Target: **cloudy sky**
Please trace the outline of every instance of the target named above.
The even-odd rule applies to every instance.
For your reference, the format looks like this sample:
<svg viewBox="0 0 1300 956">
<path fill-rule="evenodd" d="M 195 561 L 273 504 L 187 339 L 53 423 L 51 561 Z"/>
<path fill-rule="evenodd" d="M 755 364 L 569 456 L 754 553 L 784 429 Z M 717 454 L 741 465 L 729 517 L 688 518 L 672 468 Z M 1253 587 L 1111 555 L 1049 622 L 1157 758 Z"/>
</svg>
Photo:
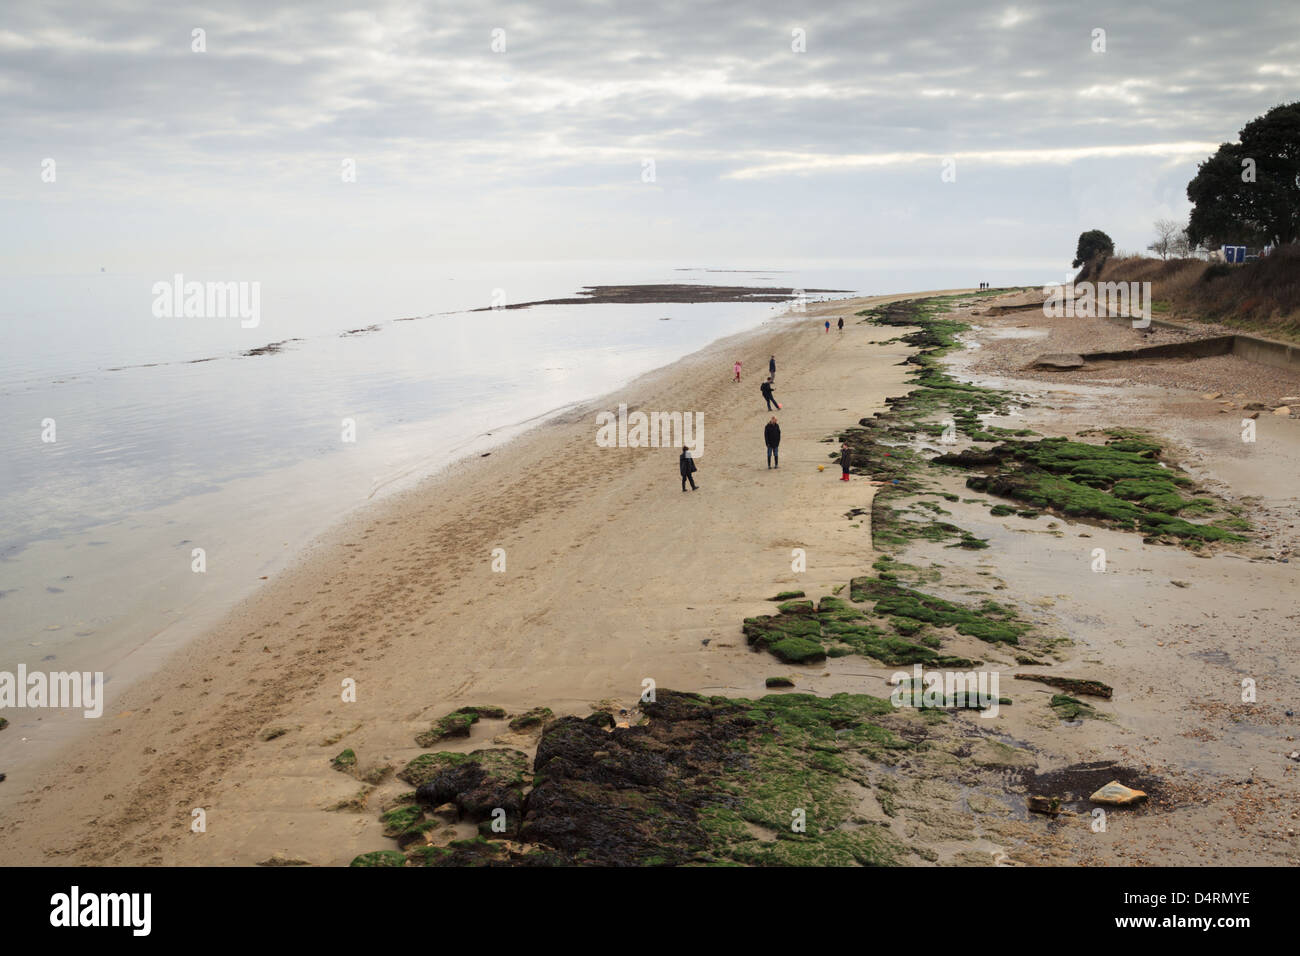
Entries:
<svg viewBox="0 0 1300 956">
<path fill-rule="evenodd" d="M 789 3 L 760 0 L 481 2 L 230 2 L 215 6 L 99 0 L 74 2 L 9 3 L 0 22 L 0 272 L 53 272 L 283 262 L 319 266 L 357 262 L 582 258 L 674 259 L 690 265 L 811 258 L 881 261 L 934 256 L 1012 263 L 1068 262 L 1081 229 L 1104 228 L 1122 248 L 1142 248 L 1155 217 L 1186 215 L 1185 185 L 1199 162 L 1255 115 L 1300 97 L 1300 5 L 1290 2 L 902 2 Z M 195 52 L 194 29 L 203 29 L 206 51 Z"/>
</svg>

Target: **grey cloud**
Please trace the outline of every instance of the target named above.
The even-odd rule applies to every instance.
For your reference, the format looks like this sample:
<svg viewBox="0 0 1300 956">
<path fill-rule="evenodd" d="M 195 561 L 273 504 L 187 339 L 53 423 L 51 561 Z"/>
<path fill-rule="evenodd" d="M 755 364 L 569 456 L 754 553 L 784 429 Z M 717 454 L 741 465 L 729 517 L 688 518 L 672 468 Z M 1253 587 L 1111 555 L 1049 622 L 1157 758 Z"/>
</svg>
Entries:
<svg viewBox="0 0 1300 956">
<path fill-rule="evenodd" d="M 826 157 L 905 153 L 935 155 L 1103 145 L 1222 141 L 1262 110 L 1295 97 L 1300 7 L 1273 3 L 1100 2 L 1083 7 L 1045 2 L 792 5 L 774 0 L 744 2 L 377 3 L 360 12 L 349 3 L 234 2 L 215 9 L 110 1 L 15 6 L 0 33 L 0 124 L 5 132 L 3 196 L 38 198 L 40 185 L 27 171 L 44 155 L 116 171 L 103 191 L 232 190 L 239 182 L 293 185 L 344 156 L 356 158 L 391 198 L 453 182 L 472 189 L 575 189 L 635 182 L 642 156 L 655 157 L 667 188 L 716 189 L 722 201 L 740 195 L 726 177 L 770 162 L 773 154 Z M 792 194 L 811 195 L 790 177 L 821 178 L 824 202 L 843 186 L 843 171 L 774 172 Z M 856 173 L 857 181 L 904 186 L 913 170 Z M 1059 181 L 1059 173 L 1043 169 L 1003 180 L 1007 197 L 1029 179 Z M 208 53 L 190 53 L 190 29 L 206 28 Z M 807 29 L 808 53 L 790 52 L 793 27 Z M 507 53 L 488 49 L 493 27 L 507 30 Z M 1108 52 L 1090 52 L 1090 33 L 1105 28 Z M 928 208 L 936 198 L 917 194 L 916 208 Z"/>
</svg>

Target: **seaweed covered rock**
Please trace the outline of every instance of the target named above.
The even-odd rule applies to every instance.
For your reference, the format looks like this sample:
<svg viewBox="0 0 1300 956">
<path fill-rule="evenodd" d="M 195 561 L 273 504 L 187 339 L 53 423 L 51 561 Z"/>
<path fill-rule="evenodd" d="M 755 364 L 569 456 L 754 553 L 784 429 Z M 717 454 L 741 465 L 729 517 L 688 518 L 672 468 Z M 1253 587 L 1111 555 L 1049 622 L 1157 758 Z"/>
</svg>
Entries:
<svg viewBox="0 0 1300 956">
<path fill-rule="evenodd" d="M 938 456 L 933 462 L 985 472 L 968 478 L 965 484 L 971 489 L 1011 499 L 1067 517 L 1083 518 L 1146 534 L 1153 541 L 1169 540 L 1196 545 L 1213 541 L 1245 541 L 1244 537 L 1227 528 L 1240 526 L 1240 522 L 1229 520 L 1207 524 L 1190 522 L 1180 515 L 1210 514 L 1221 509 L 1206 497 L 1182 497 L 1193 480 L 1160 460 L 1161 446 L 1154 441 L 1124 433 L 1105 445 L 1048 437 L 1037 441 L 1008 441 L 991 448 Z"/>
<path fill-rule="evenodd" d="M 987 599 L 974 609 L 905 587 L 882 577 L 864 576 L 851 580 L 850 595 L 854 602 L 875 601 L 874 613 L 939 627 L 952 627 L 957 631 L 991 643 L 1017 644 L 1032 627 L 1020 620 L 1013 609 Z"/>
<path fill-rule="evenodd" d="M 423 842 L 425 833 L 442 826 L 442 821 L 435 819 L 427 819 L 421 806 L 414 804 L 400 805 L 388 811 L 381 816 L 381 822 L 386 836 L 396 839 L 399 845 L 404 848 L 413 844 Z"/>
<path fill-rule="evenodd" d="M 416 737 L 417 746 L 428 747 L 448 738 L 470 736 L 470 727 L 484 717 L 491 719 L 502 719 L 506 717 L 506 711 L 499 707 L 468 706 L 460 708 L 436 720 L 429 730 Z"/>
<path fill-rule="evenodd" d="M 1113 688 L 1099 681 L 1085 679 L 1071 678 L 1023 673 L 1017 673 L 1013 675 L 1015 679 L 1039 682 L 1059 689 L 1073 695 L 1085 695 L 1099 697 L 1110 700 L 1113 694 Z"/>
<path fill-rule="evenodd" d="M 401 772 L 404 779 L 422 779 L 416 803 L 401 803 L 383 816 L 385 828 L 408 852 L 359 856 L 353 865 L 399 865 L 400 860 L 427 866 L 752 864 L 757 865 L 873 865 L 898 862 L 908 848 L 884 826 L 863 825 L 856 812 L 863 788 L 871 785 L 860 764 L 914 746 L 885 724 L 899 719 L 889 701 L 863 695 L 838 694 L 826 699 L 798 692 L 767 696 L 756 701 L 684 694 L 660 688 L 655 700 L 642 703 L 646 723 L 607 730 L 574 716 L 548 723 L 539 742 L 532 789 L 525 795 L 523 825 L 506 841 L 482 823 L 479 838 L 438 846 L 423 837 L 444 818 L 428 804 L 456 790 L 458 807 L 467 792 L 482 786 L 485 760 L 505 761 L 509 772 L 520 769 L 519 754 L 508 751 L 421 755 Z M 808 822 L 806 828 L 791 828 L 792 815 Z"/>
<path fill-rule="evenodd" d="M 646 725 L 604 733 L 576 719 L 561 720 L 547 730 L 536 760 L 537 786 L 529 796 L 521 838 L 553 847 L 561 859 L 605 865 L 675 865 L 684 863 L 839 864 L 891 862 L 901 852 L 891 835 L 875 827 L 845 827 L 854 810 L 848 780 L 863 784 L 840 754 L 910 746 L 874 721 L 893 710 L 887 701 L 855 694 L 821 698 L 806 694 L 775 695 L 756 702 L 702 697 L 660 690 L 655 701 L 642 706 L 650 719 Z M 809 830 L 772 842 L 756 838 L 748 825 L 786 832 L 794 810 L 808 813 Z"/>
<path fill-rule="evenodd" d="M 511 731 L 519 732 L 539 728 L 554 716 L 552 710 L 547 707 L 536 707 L 512 718 L 509 722 L 508 726 Z"/>
<path fill-rule="evenodd" d="M 1062 721 L 1071 721 L 1099 716 L 1092 706 L 1066 694 L 1057 694 L 1052 696 L 1049 705 Z"/>
<path fill-rule="evenodd" d="M 490 817 L 496 809 L 504 810 L 507 820 L 517 822 L 522 812 L 524 777 L 527 766 L 527 756 L 519 750 L 501 748 L 478 750 L 466 754 L 443 752 L 419 755 L 399 774 L 399 778 L 416 785 L 416 798 L 421 803 L 434 808 L 450 802 L 456 805 L 462 818 L 477 821 Z"/>
<path fill-rule="evenodd" d="M 873 658 L 888 666 L 929 663 L 939 666 L 971 666 L 973 662 L 966 658 L 942 655 L 936 649 L 941 645 L 936 635 L 922 635 L 928 623 L 944 624 L 934 612 L 921 616 L 911 612 L 911 607 L 877 606 L 877 619 L 837 597 L 826 596 L 814 608 L 811 602 L 788 602 L 780 607 L 777 614 L 744 619 L 743 630 L 749 644 L 756 650 L 767 650 L 783 662 L 793 664 L 816 664 L 828 658 L 856 654 Z M 1020 632 L 1021 625 L 1006 625 L 1006 611 L 989 602 L 994 618 L 981 627 L 981 612 L 970 612 L 951 604 L 953 623 L 959 618 L 972 629 L 1013 641 Z M 855 579 L 854 601 L 861 600 L 859 582 L 872 579 Z M 892 633 L 883 629 L 881 617 L 887 619 Z M 916 594 L 893 585 L 899 593 Z"/>
<path fill-rule="evenodd" d="M 331 766 L 335 769 L 344 772 L 351 773 L 356 769 L 357 763 L 357 758 L 355 752 L 350 748 L 344 750 L 331 760 Z"/>
<path fill-rule="evenodd" d="M 404 854 L 398 851 L 388 850 L 381 850 L 360 855 L 352 860 L 349 867 L 400 867 L 406 865 L 406 858 Z"/>
<path fill-rule="evenodd" d="M 811 602 L 787 603 L 780 606 L 777 614 L 746 618 L 741 626 L 749 644 L 759 650 L 769 650 L 781 660 L 791 663 L 816 663 L 827 659 L 821 643 L 821 622 L 813 611 Z"/>
<path fill-rule="evenodd" d="M 529 796 L 520 840 L 546 844 L 576 861 L 618 866 L 684 863 L 708 847 L 709 839 L 698 818 L 697 807 L 716 795 L 703 782 L 743 758 L 730 744 L 745 735 L 753 725 L 739 704 L 709 702 L 701 698 L 660 690 L 655 701 L 642 705 L 650 718 L 648 725 L 604 731 L 578 718 L 563 718 L 546 728 L 534 761 L 536 784 Z"/>
<path fill-rule="evenodd" d="M 419 866 L 439 867 L 496 866 L 515 865 L 521 861 L 519 855 L 512 852 L 500 842 L 486 840 L 480 837 L 470 840 L 456 840 L 445 846 L 423 846 L 412 852 L 410 857 L 412 864 Z"/>
</svg>

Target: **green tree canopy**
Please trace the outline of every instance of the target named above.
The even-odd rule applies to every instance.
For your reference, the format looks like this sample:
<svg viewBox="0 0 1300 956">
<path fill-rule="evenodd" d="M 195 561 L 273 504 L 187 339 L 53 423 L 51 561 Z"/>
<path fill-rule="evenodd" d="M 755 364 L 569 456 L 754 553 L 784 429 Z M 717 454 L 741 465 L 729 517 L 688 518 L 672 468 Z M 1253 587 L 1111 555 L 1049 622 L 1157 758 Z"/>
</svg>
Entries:
<svg viewBox="0 0 1300 956">
<path fill-rule="evenodd" d="M 1109 256 L 1114 253 L 1114 242 L 1104 231 L 1094 229 L 1081 233 L 1078 240 L 1075 259 L 1072 264 L 1072 268 L 1077 268 L 1089 262 L 1098 255 Z"/>
<path fill-rule="evenodd" d="M 1197 174 L 1187 186 L 1187 195 L 1193 206 L 1187 232 L 1192 243 L 1213 247 L 1224 244 L 1263 244 L 1276 237 L 1285 242 L 1300 238 L 1300 102 L 1278 106 L 1247 123 L 1240 132 L 1240 143 L 1223 143 L 1215 154 L 1199 165 Z"/>
</svg>

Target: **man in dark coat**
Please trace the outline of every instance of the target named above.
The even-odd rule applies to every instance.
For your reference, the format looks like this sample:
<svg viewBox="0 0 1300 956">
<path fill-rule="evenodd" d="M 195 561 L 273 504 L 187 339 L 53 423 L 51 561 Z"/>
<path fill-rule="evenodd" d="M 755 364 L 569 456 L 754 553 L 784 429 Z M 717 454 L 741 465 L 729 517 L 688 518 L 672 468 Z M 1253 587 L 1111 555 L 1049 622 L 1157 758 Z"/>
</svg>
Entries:
<svg viewBox="0 0 1300 956">
<path fill-rule="evenodd" d="M 768 469 L 772 468 L 774 464 L 779 468 L 779 456 L 778 451 L 781 435 L 779 425 L 776 418 L 772 417 L 770 421 L 765 427 L 764 431 L 767 454 Z"/>
<path fill-rule="evenodd" d="M 776 366 L 774 353 L 769 360 L 769 380 L 774 381 Z"/>
<path fill-rule="evenodd" d="M 760 391 L 767 403 L 767 410 L 771 410 L 774 404 L 780 410 L 780 404 L 775 400 L 772 389 L 772 380 L 768 378 L 760 387 Z"/>
<path fill-rule="evenodd" d="M 852 453 L 847 443 L 842 443 L 839 460 L 842 470 L 842 481 L 850 481 L 849 472 L 852 462 Z"/>
<path fill-rule="evenodd" d="M 687 492 L 687 482 L 689 481 L 691 490 L 695 490 L 697 486 L 693 478 L 693 473 L 698 469 L 686 446 L 683 446 L 682 453 L 679 459 L 679 466 L 682 482 L 682 491 Z"/>
</svg>

